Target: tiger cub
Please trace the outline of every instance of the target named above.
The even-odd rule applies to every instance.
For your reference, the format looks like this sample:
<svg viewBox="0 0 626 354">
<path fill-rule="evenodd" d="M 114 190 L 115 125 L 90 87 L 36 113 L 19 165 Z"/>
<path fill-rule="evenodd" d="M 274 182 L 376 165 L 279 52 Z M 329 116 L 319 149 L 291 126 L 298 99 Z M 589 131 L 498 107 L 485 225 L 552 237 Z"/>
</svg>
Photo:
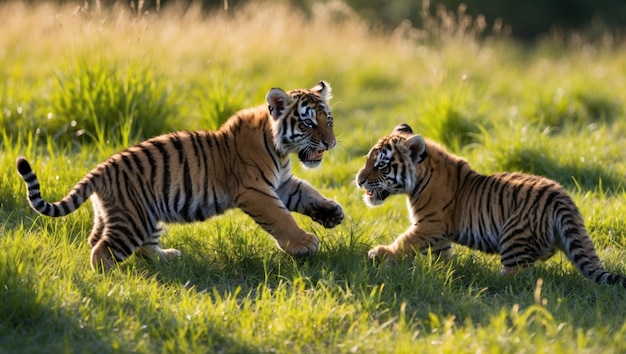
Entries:
<svg viewBox="0 0 626 354">
<path fill-rule="evenodd" d="M 325 151 L 334 147 L 336 142 L 333 130 L 333 118 L 327 102 L 332 98 L 330 85 L 322 81 L 309 90 L 301 89 L 286 92 L 279 88 L 272 88 L 266 95 L 267 105 L 242 110 L 235 114 L 217 131 L 174 132 L 149 139 L 114 155 L 94 168 L 60 201 L 51 204 L 41 197 L 39 180 L 24 157 L 17 158 L 17 169 L 27 186 L 28 200 L 32 208 L 42 215 L 57 217 L 66 215 L 76 210 L 91 196 L 94 213 L 94 225 L 89 239 L 92 269 L 105 271 L 137 251 L 153 259 L 167 259 L 181 255 L 177 249 L 160 249 L 159 238 L 163 233 L 163 222 L 184 222 L 201 221 L 235 207 L 240 208 L 273 237 L 280 248 L 293 256 L 318 251 L 319 238 L 299 228 L 289 211 L 294 211 L 308 216 L 325 227 L 331 228 L 341 223 L 344 217 L 342 206 L 324 197 L 306 181 L 299 179 L 292 174 L 290 154 L 295 152 L 305 167 L 317 167 L 321 162 Z"/>
<path fill-rule="evenodd" d="M 470 167 L 467 161 L 446 151 L 440 146 L 413 133 L 409 125 L 403 124 L 396 127 L 391 134 L 380 139 L 368 153 L 366 162 L 356 176 L 356 183 L 364 192 L 364 202 L 370 206 L 380 205 L 389 195 L 406 194 L 412 225 L 391 244 L 375 246 L 368 254 L 370 258 L 384 257 L 390 260 L 403 256 L 413 256 L 417 250 L 425 254 L 430 249 L 433 255 L 448 259 L 453 255 L 452 242 L 490 253 L 499 253 L 502 266 L 501 274 L 510 275 L 538 260 L 548 259 L 559 250 L 563 251 L 582 274 L 600 284 L 621 284 L 626 286 L 626 276 L 608 273 L 600 262 L 577 207 L 559 184 L 546 178 L 520 173 L 501 173 L 489 176 L 479 174 Z"/>
</svg>

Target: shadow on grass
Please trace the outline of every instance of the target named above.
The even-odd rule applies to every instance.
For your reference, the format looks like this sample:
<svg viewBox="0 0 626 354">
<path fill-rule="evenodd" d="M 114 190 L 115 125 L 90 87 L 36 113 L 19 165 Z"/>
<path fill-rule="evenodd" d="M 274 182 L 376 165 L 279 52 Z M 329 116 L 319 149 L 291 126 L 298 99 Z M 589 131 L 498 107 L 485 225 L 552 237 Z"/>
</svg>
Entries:
<svg viewBox="0 0 626 354">
<path fill-rule="evenodd" d="M 100 311 L 110 309 L 105 318 L 111 322 L 113 329 L 123 328 L 128 324 L 131 328 L 133 323 L 141 324 L 141 342 L 131 336 L 120 336 L 120 342 L 115 345 L 119 348 L 107 352 L 186 352 L 185 348 L 195 348 L 201 352 L 218 352 L 261 353 L 259 349 L 247 343 L 236 341 L 232 335 L 232 328 L 225 327 L 222 320 L 206 314 L 195 314 L 192 321 L 191 316 L 185 317 L 181 315 L 178 308 L 165 303 L 154 303 L 147 299 L 117 295 L 115 286 L 109 293 L 94 290 L 92 286 L 81 278 L 76 281 L 84 297 L 89 299 Z M 119 311 L 123 308 L 127 315 L 132 317 L 132 322 L 120 325 L 115 324 L 113 320 L 121 318 Z M 108 343 L 115 341 L 116 333 L 102 333 L 102 337 L 109 338 Z M 100 321 L 91 321 L 106 328 L 110 326 Z M 104 352 L 90 350 L 80 351 L 73 350 L 70 352 Z M 126 329 L 131 332 L 137 329 Z M 199 327 L 197 321 L 203 324 Z"/>
<path fill-rule="evenodd" d="M 180 260 L 167 264 L 132 262 L 127 266 L 144 268 L 148 277 L 154 276 L 162 285 L 184 288 L 206 295 L 215 301 L 233 297 L 255 301 L 258 291 L 296 286 L 296 279 L 303 280 L 310 292 L 326 292 L 337 301 L 354 307 L 358 313 L 367 313 L 373 325 L 404 320 L 417 331 L 428 333 L 443 330 L 442 321 L 452 318 L 455 325 L 461 327 L 469 322 L 486 327 L 505 312 L 512 322 L 516 315 L 514 311 L 521 313 L 534 306 L 543 307 L 551 316 L 547 325 L 556 327 L 562 323 L 582 331 L 598 329 L 597 319 L 601 316 L 605 327 L 621 326 L 626 307 L 621 300 L 626 294 L 626 288 L 596 285 L 572 268 L 566 259 L 536 264 L 526 272 L 513 277 L 504 277 L 499 274 L 500 266 L 498 256 L 462 250 L 450 261 L 434 260 L 424 256 L 402 261 L 396 265 L 377 263 L 367 259 L 367 251 L 372 245 L 364 237 L 369 231 L 365 226 L 345 233 L 325 235 L 319 230 L 309 230 L 321 235 L 322 245 L 320 252 L 308 257 L 292 257 L 275 248 L 255 248 L 249 244 L 239 248 L 231 244 L 209 245 L 213 242 L 194 238 L 185 239 L 180 249 L 183 254 Z M 217 337 L 216 341 L 227 345 L 230 337 L 216 329 Z M 545 330 L 546 323 L 538 325 L 529 317 L 528 329 Z M 234 236 L 234 242 L 247 242 L 236 237 L 251 239 L 243 236 Z M 542 279 L 542 284 L 538 290 L 538 279 Z M 241 348 L 252 352 L 254 348 Z"/>
<path fill-rule="evenodd" d="M 419 323 L 418 328 L 428 333 L 441 331 L 441 323 L 451 316 L 456 326 L 464 326 L 468 321 L 479 326 L 487 326 L 505 310 L 510 321 L 517 317 L 512 312 L 522 313 L 533 306 L 541 306 L 551 315 L 547 323 L 533 323 L 532 315 L 524 325 L 532 329 L 539 324 L 539 330 L 553 330 L 563 324 L 585 331 L 598 329 L 598 318 L 602 317 L 603 326 L 617 331 L 623 325 L 623 312 L 626 308 L 623 302 L 626 290 L 620 286 L 608 286 L 595 284 L 571 267 L 555 262 L 539 262 L 526 271 L 515 276 L 500 276 L 498 256 L 478 257 L 473 254 L 456 256 L 450 261 L 432 260 L 420 255 L 413 261 L 407 261 L 396 266 L 380 265 L 367 281 L 377 285 L 385 284 L 378 301 L 383 304 L 381 322 L 402 315 Z M 369 301 L 366 294 L 362 301 Z"/>
<path fill-rule="evenodd" d="M 218 239 L 217 244 L 212 240 L 204 240 L 194 237 L 185 237 L 177 248 L 183 253 L 180 259 L 169 264 L 156 264 L 147 260 L 139 263 L 138 267 L 144 267 L 148 276 L 156 275 L 157 279 L 164 284 L 176 283 L 189 289 L 193 288 L 197 291 L 209 293 L 216 290 L 221 295 L 234 293 L 237 288 L 242 297 L 254 291 L 261 285 L 272 288 L 296 278 L 306 278 L 311 286 L 330 273 L 348 277 L 355 269 L 356 264 L 366 264 L 366 255 L 369 245 L 352 236 L 340 237 L 317 226 L 311 226 L 313 229 L 306 230 L 321 236 L 321 250 L 313 255 L 292 256 L 282 251 L 269 241 L 271 236 L 262 231 L 247 236 L 235 230 L 231 230 L 231 237 L 226 241 Z M 268 240 L 260 240 L 256 237 L 263 238 Z"/>
<path fill-rule="evenodd" d="M 0 314 L 0 341 L 2 347 L 1 352 L 28 353 L 95 352 L 105 353 L 114 351 L 111 344 L 101 338 L 101 334 L 95 329 L 84 325 L 81 320 L 72 313 L 66 313 L 63 309 L 63 305 L 56 302 L 51 289 L 47 289 L 45 284 L 41 283 L 36 273 L 26 263 L 18 262 L 1 262 L 0 275 Z M 87 342 L 89 347 L 84 347 Z"/>
</svg>

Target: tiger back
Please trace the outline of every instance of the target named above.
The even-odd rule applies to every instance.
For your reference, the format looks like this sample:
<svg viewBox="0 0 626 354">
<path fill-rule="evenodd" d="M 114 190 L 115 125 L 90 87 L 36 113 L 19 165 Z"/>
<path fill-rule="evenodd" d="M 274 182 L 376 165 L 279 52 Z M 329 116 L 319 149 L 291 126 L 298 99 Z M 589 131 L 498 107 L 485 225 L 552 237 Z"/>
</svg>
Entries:
<svg viewBox="0 0 626 354">
<path fill-rule="evenodd" d="M 149 139 L 112 156 L 85 175 L 63 199 L 54 203 L 48 202 L 41 197 L 39 182 L 28 161 L 22 157 L 16 160 L 17 169 L 26 184 L 28 200 L 32 208 L 42 215 L 55 217 L 67 215 L 80 207 L 90 197 L 94 212 L 94 224 L 89 240 L 91 247 L 91 265 L 94 269 L 107 270 L 137 251 L 154 259 L 169 259 L 181 254 L 175 249 L 160 249 L 158 240 L 163 233 L 163 222 L 186 222 L 201 221 L 224 212 L 231 208 L 240 208 L 273 237 L 280 248 L 293 255 L 317 252 L 319 238 L 299 228 L 289 211 L 305 214 L 326 227 L 334 227 L 343 221 L 343 210 L 339 204 L 322 196 L 312 185 L 292 175 L 290 154 L 295 152 L 305 167 L 316 167 L 321 163 L 324 153 L 336 145 L 333 128 L 333 120 L 328 103 L 332 96 L 330 86 L 322 81 L 310 90 L 300 89 L 286 92 L 278 88 L 271 89 L 266 96 L 267 104 L 237 112 L 217 131 L 174 132 Z"/>
<path fill-rule="evenodd" d="M 412 130 L 406 123 L 396 127 L 391 134 L 380 139 L 367 155 L 367 160 L 356 176 L 356 183 L 364 192 L 364 201 L 371 206 L 380 205 L 389 195 L 406 194 L 412 225 L 391 244 L 375 246 L 368 254 L 370 258 L 383 257 L 392 260 L 398 257 L 413 256 L 417 251 L 425 253 L 429 250 L 436 256 L 449 258 L 453 255 L 452 244 L 456 243 L 481 251 L 499 254 L 502 267 L 502 274 L 510 275 L 518 272 L 519 268 L 528 266 L 539 260 L 547 259 L 561 250 L 583 275 L 600 284 L 621 284 L 626 287 L 626 276 L 609 273 L 603 268 L 576 205 L 559 184 L 547 178 L 521 173 L 501 173 L 487 176 L 479 174 L 471 168 L 467 161 L 450 153 L 434 142 L 413 134 Z"/>
</svg>

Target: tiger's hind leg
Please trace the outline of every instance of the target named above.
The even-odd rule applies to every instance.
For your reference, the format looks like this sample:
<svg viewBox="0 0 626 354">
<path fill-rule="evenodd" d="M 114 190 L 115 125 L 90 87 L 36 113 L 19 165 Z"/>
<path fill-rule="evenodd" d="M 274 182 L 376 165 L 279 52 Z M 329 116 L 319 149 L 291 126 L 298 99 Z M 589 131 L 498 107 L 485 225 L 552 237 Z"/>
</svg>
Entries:
<svg viewBox="0 0 626 354">
<path fill-rule="evenodd" d="M 102 212 L 98 208 L 94 208 L 94 225 L 92 229 L 91 233 L 88 239 L 88 242 L 92 248 L 95 247 L 98 242 L 102 236 L 105 224 Z"/>
<path fill-rule="evenodd" d="M 147 233 L 143 227 L 134 220 L 128 210 L 115 209 L 111 210 L 100 209 L 96 213 L 94 229 L 89 241 L 92 246 L 91 257 L 91 266 L 94 270 L 106 272 L 120 262 L 127 258 L 142 245 Z"/>
<path fill-rule="evenodd" d="M 88 243 L 92 247 L 90 260 L 91 268 L 96 271 L 107 271 L 115 265 L 114 257 L 104 242 L 101 242 L 105 232 L 104 232 L 106 223 L 105 220 L 105 213 L 102 209 L 99 198 L 95 195 L 91 197 L 94 213 L 94 225 L 88 239 Z"/>
<path fill-rule="evenodd" d="M 93 208 L 94 216 L 94 224 L 90 235 L 88 239 L 88 243 L 92 248 L 95 247 L 98 242 L 102 236 L 105 224 L 105 213 L 102 209 L 101 201 L 95 193 L 91 198 Z"/>
<path fill-rule="evenodd" d="M 500 258 L 502 266 L 500 274 L 504 276 L 513 276 L 519 273 L 524 271 L 534 264 L 539 258 L 536 252 L 531 249 L 519 246 L 521 247 L 512 252 L 510 251 L 500 253 Z M 527 255 L 523 253 L 528 252 Z"/>
<path fill-rule="evenodd" d="M 547 250 L 542 250 L 537 243 L 537 236 L 531 231 L 527 221 L 521 221 L 517 218 L 511 218 L 509 223 L 503 229 L 500 239 L 500 259 L 502 266 L 500 274 L 506 276 L 512 276 L 526 269 L 540 259 L 548 257 L 554 253 L 553 249 L 548 256 Z"/>
<path fill-rule="evenodd" d="M 120 228 L 105 226 L 101 236 L 97 242 L 93 247 L 91 253 L 91 266 L 93 270 L 106 272 L 116 265 L 117 263 L 122 261 L 129 257 L 133 252 L 139 248 L 136 240 L 126 235 L 127 228 Z"/>
<path fill-rule="evenodd" d="M 162 223 L 158 223 L 156 228 L 148 237 L 143 243 L 138 252 L 142 255 L 151 260 L 156 261 L 164 261 L 166 262 L 174 258 L 180 257 L 181 253 L 176 249 L 172 248 L 166 249 L 161 249 L 159 246 L 159 238 L 164 232 Z"/>
</svg>

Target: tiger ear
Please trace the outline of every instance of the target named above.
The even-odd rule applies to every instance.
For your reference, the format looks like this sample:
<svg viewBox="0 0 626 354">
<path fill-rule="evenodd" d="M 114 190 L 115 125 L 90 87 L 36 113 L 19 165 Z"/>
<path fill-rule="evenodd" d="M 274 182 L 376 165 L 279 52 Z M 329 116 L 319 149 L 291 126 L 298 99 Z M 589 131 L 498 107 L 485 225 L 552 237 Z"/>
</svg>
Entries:
<svg viewBox="0 0 626 354">
<path fill-rule="evenodd" d="M 332 89 L 330 85 L 326 82 L 325 81 L 321 81 L 314 87 L 310 90 L 316 93 L 326 102 L 330 101 L 333 98 L 332 93 Z"/>
<path fill-rule="evenodd" d="M 268 104 L 269 111 L 272 117 L 276 120 L 281 116 L 287 104 L 289 98 L 286 92 L 279 88 L 273 88 L 266 94 L 266 100 Z"/>
<path fill-rule="evenodd" d="M 397 125 L 394 129 L 392 133 L 404 133 L 413 134 L 413 130 L 412 129 L 408 124 L 404 123 Z"/>
<path fill-rule="evenodd" d="M 419 135 L 414 135 L 407 139 L 405 143 L 409 150 L 411 160 L 415 164 L 422 162 L 426 156 L 426 145 L 425 141 L 423 137 Z"/>
</svg>

